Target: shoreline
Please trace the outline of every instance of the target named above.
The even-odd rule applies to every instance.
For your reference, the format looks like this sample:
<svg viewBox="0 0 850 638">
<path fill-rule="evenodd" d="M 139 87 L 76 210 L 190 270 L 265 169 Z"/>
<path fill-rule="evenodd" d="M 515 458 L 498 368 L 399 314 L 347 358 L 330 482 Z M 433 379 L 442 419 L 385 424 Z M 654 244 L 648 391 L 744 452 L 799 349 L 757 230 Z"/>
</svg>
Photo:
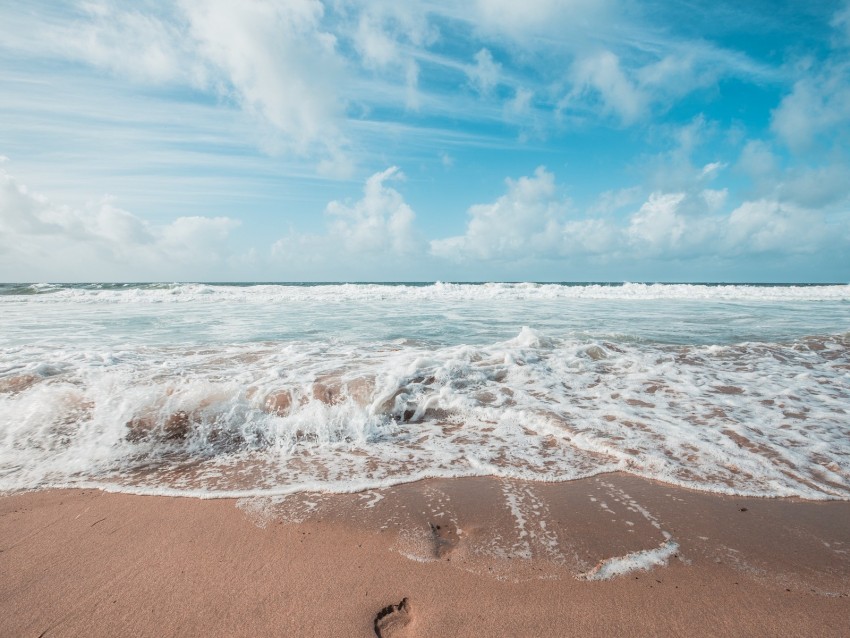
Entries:
<svg viewBox="0 0 850 638">
<path fill-rule="evenodd" d="M 556 485 L 603 479 L 607 477 L 621 477 L 693 494 L 761 501 L 780 501 L 796 503 L 850 503 L 850 498 L 832 494 L 824 494 L 823 498 L 813 498 L 797 495 L 770 495 L 738 492 L 731 488 L 729 492 L 699 489 L 684 483 L 669 482 L 622 469 L 611 469 L 584 476 L 563 480 L 555 480 L 498 476 L 491 474 L 475 474 L 452 476 L 425 473 L 380 485 L 363 484 L 346 491 L 339 490 L 340 484 L 331 484 L 332 489 L 307 490 L 300 487 L 292 491 L 276 491 L 271 489 L 216 491 L 161 487 L 154 488 L 125 486 L 114 484 L 103 484 L 95 482 L 71 484 L 57 484 L 35 489 L 14 489 L 0 493 L 0 499 L 52 491 L 90 491 L 129 496 L 210 501 L 220 500 L 233 501 L 249 499 L 284 498 L 296 498 L 300 495 L 319 494 L 344 497 L 369 492 L 384 492 L 408 486 L 429 482 L 490 480 L 545 485 Z"/>
<path fill-rule="evenodd" d="M 49 490 L 0 496 L 0 636 L 225 635 L 376 636 L 376 618 L 386 636 L 508 636 L 781 635 L 838 636 L 850 633 L 850 502 L 724 496 L 675 487 L 616 472 L 559 484 L 488 478 L 431 479 L 352 494 L 314 494 L 236 499 L 203 499 L 132 495 L 91 490 Z"/>
</svg>

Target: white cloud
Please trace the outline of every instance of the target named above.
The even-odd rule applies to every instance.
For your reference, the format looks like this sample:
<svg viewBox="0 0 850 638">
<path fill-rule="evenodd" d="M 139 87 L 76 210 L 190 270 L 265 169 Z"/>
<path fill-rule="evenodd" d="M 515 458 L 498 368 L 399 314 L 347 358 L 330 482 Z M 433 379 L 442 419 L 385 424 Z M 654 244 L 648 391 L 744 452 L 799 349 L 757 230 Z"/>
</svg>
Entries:
<svg viewBox="0 0 850 638">
<path fill-rule="evenodd" d="M 358 53 L 368 66 L 381 68 L 391 66 L 401 61 L 403 66 L 411 52 L 406 45 L 417 47 L 429 45 L 437 39 L 439 34 L 428 18 L 426 5 L 416 2 L 399 3 L 388 0 L 373 0 L 368 3 L 338 2 L 336 8 L 345 12 L 353 12 L 355 26 L 350 36 Z M 338 28 L 340 34 L 347 35 L 351 32 L 347 27 Z"/>
<path fill-rule="evenodd" d="M 563 36 L 564 30 L 581 31 L 604 22 L 604 18 L 611 14 L 618 3 L 611 0 L 526 0 L 520 3 L 513 0 L 478 0 L 472 5 L 473 13 L 468 18 L 486 32 L 508 35 L 517 39 L 524 39 L 534 35 L 549 34 Z"/>
<path fill-rule="evenodd" d="M 416 57 L 437 38 L 437 32 L 430 24 L 423 6 L 417 3 L 396 3 L 378 0 L 360 5 L 341 3 L 337 7 L 342 10 L 360 12 L 355 19 L 356 27 L 352 30 L 339 26 L 336 31 L 339 37 L 351 39 L 363 65 L 369 70 L 381 72 L 390 83 L 395 85 L 400 77 L 404 84 L 404 102 L 407 109 L 416 110 L 421 106 L 421 97 L 419 89 L 420 66 Z"/>
<path fill-rule="evenodd" d="M 559 108 L 563 110 L 579 110 L 591 115 L 600 111 L 604 114 L 616 116 L 623 124 L 629 125 L 647 117 L 654 106 L 663 110 L 680 98 L 698 88 L 709 85 L 716 80 L 722 69 L 705 60 L 699 66 L 693 54 L 673 53 L 654 61 L 635 65 L 634 61 L 645 56 L 632 56 L 628 65 L 614 51 L 605 49 L 591 54 L 578 53 L 567 74 L 572 87 L 559 103 Z"/>
<path fill-rule="evenodd" d="M 180 217 L 160 229 L 157 243 L 161 251 L 181 261 L 190 263 L 194 262 L 215 261 L 216 257 L 210 248 L 217 247 L 222 247 L 233 229 L 240 224 L 236 221 L 225 217 L 210 218 L 199 216 Z"/>
<path fill-rule="evenodd" d="M 44 40 L 56 48 L 56 53 L 113 71 L 121 76 L 143 81 L 159 83 L 184 82 L 198 86 L 207 82 L 207 70 L 203 62 L 195 57 L 192 51 L 192 44 L 181 30 L 174 14 L 147 12 L 108 0 L 91 0 L 80 4 L 82 19 L 62 23 L 46 30 Z"/>
<path fill-rule="evenodd" d="M 683 55 L 677 52 L 677 54 L 667 55 L 654 62 L 638 68 L 635 74 L 638 84 L 643 87 L 660 89 L 665 91 L 682 92 L 687 92 L 695 82 L 696 74 L 694 66 L 695 62 L 692 55 Z"/>
<path fill-rule="evenodd" d="M 419 110 L 421 103 L 421 97 L 419 93 L 419 66 L 414 60 L 408 60 L 405 66 L 405 103 L 407 108 L 413 110 Z"/>
<path fill-rule="evenodd" d="M 531 140 L 545 140 L 547 136 L 547 130 L 548 119 L 544 111 L 535 108 L 534 101 L 535 95 L 532 90 L 524 87 L 516 86 L 513 98 L 506 100 L 502 109 L 503 121 L 513 123 L 519 130 L 518 140 L 523 144 Z"/>
<path fill-rule="evenodd" d="M 648 188 L 656 191 L 696 193 L 721 177 L 727 166 L 726 162 L 716 160 L 704 163 L 705 153 L 717 139 L 717 124 L 707 120 L 702 116 L 698 116 L 684 125 L 663 127 L 659 128 L 665 142 L 670 145 L 669 149 L 660 153 L 641 158 L 640 170 L 646 173 L 649 182 Z M 712 155 L 719 152 L 715 149 L 711 149 Z M 695 161 L 695 156 L 700 158 L 700 162 Z"/>
<path fill-rule="evenodd" d="M 745 145 L 741 152 L 738 163 L 741 169 L 753 178 L 758 179 L 773 175 L 778 170 L 778 160 L 770 145 L 760 140 L 750 140 Z"/>
<path fill-rule="evenodd" d="M 703 166 L 700 172 L 700 176 L 704 178 L 713 178 L 728 165 L 723 162 L 717 162 L 711 162 Z"/>
<path fill-rule="evenodd" d="M 545 256 L 550 257 L 569 258 L 579 255 L 594 255 L 606 258 L 616 258 L 620 251 L 620 247 L 622 231 L 612 221 L 598 218 L 587 218 L 576 220 L 569 220 L 565 222 L 560 230 L 560 242 L 556 252 Z"/>
<path fill-rule="evenodd" d="M 608 50 L 594 55 L 585 57 L 576 61 L 571 72 L 572 90 L 562 103 L 562 107 L 580 101 L 585 102 L 588 96 L 597 96 L 605 112 L 616 114 L 626 124 L 633 123 L 645 113 L 648 103 L 648 98 L 622 70 L 618 56 Z"/>
<path fill-rule="evenodd" d="M 774 251 L 786 253 L 799 253 L 814 252 L 828 242 L 830 232 L 821 215 L 812 211 L 770 200 L 760 200 L 744 203 L 733 211 L 729 216 L 726 231 L 727 249 L 737 252 L 757 253 Z"/>
<path fill-rule="evenodd" d="M 647 202 L 642 205 L 638 212 L 631 217 L 628 229 L 628 236 L 631 243 L 638 248 L 638 252 L 646 252 L 654 254 L 659 254 L 667 252 L 676 252 L 686 231 L 686 222 L 678 213 L 678 209 L 685 197 L 684 193 L 653 193 Z"/>
<path fill-rule="evenodd" d="M 79 209 L 55 203 L 43 195 L 34 192 L 0 168 L 0 279 L 24 281 L 39 279 L 61 280 L 76 279 L 100 280 L 124 277 L 172 278 L 181 273 L 192 273 L 196 267 L 215 265 L 227 256 L 226 239 L 239 222 L 226 217 L 179 217 L 169 224 L 157 226 L 115 206 L 113 200 L 107 197 Z"/>
<path fill-rule="evenodd" d="M 317 142 L 334 152 L 343 143 L 337 125 L 343 109 L 337 88 L 341 80 L 343 63 L 337 53 L 335 36 L 322 28 L 323 4 L 317 0 L 291 0 L 284 3 L 265 0 L 237 3 L 226 0 L 184 0 L 183 7 L 190 26 L 189 33 L 197 43 L 198 51 L 223 77 L 226 87 L 247 110 L 264 118 L 292 142 L 298 152 L 306 152 Z"/>
<path fill-rule="evenodd" d="M 826 164 L 803 166 L 793 164 L 787 167 L 781 165 L 780 159 L 766 142 L 755 140 L 747 143 L 742 150 L 737 166 L 753 181 L 755 195 L 759 198 L 780 201 L 811 209 L 826 209 L 847 201 L 850 196 L 850 166 L 843 160 L 828 156 Z"/>
<path fill-rule="evenodd" d="M 507 181 L 508 192 L 492 203 L 472 206 L 469 210 L 470 219 L 464 235 L 431 241 L 432 255 L 455 261 L 518 261 L 532 259 L 569 259 L 573 257 L 595 255 L 604 260 L 635 263 L 645 260 L 692 259 L 707 255 L 724 258 L 771 253 L 810 253 L 835 246 L 850 231 L 850 220 L 837 218 L 830 227 L 821 212 L 771 198 L 744 202 L 729 213 L 724 212 L 729 194 L 726 189 L 694 189 L 688 192 L 653 191 L 637 211 L 620 218 L 591 216 L 608 206 L 608 201 L 631 200 L 638 194 L 632 190 L 604 194 L 587 218 L 568 219 L 569 205 L 559 197 L 553 175 L 539 167 L 534 176 Z"/>
<path fill-rule="evenodd" d="M 713 213 L 721 210 L 724 206 L 728 198 L 729 192 L 725 187 L 724 189 L 705 189 L 700 192 L 699 195 L 705 203 L 708 211 Z"/>
<path fill-rule="evenodd" d="M 639 211 L 630 217 L 626 234 L 631 257 L 649 257 L 665 259 L 690 259 L 709 254 L 718 257 L 752 256 L 772 252 L 779 254 L 812 253 L 829 247 L 834 240 L 822 214 L 812 210 L 774 200 L 760 200 L 744 202 L 728 214 L 693 215 L 691 198 L 682 193 L 653 193 Z M 726 199 L 725 191 L 703 191 L 700 195 L 711 210 L 717 211 Z"/>
<path fill-rule="evenodd" d="M 324 6 L 320 0 L 254 0 L 246 3 L 229 0 L 182 0 L 173 4 L 139 3 L 131 4 L 109 0 L 90 0 L 78 3 L 81 10 L 57 17 L 44 10 L 53 19 L 30 29 L 31 44 L 18 43 L 18 47 L 65 59 L 71 59 L 110 71 L 121 79 L 158 85 L 185 85 L 217 95 L 224 100 L 234 102 L 261 122 L 279 139 L 264 143 L 265 148 L 279 147 L 299 155 L 337 156 L 347 144 L 341 124 L 344 119 L 346 104 L 339 87 L 344 83 L 346 62 L 337 50 L 337 37 L 323 26 Z"/>
<path fill-rule="evenodd" d="M 366 65 L 373 68 L 384 68 L 395 64 L 400 56 L 399 46 L 397 40 L 384 30 L 376 16 L 364 12 L 360 17 L 354 37 L 354 43 L 357 50 Z"/>
<path fill-rule="evenodd" d="M 521 87 L 515 88 L 515 95 L 507 104 L 506 108 L 508 113 L 514 117 L 519 117 L 527 115 L 531 111 L 532 101 L 534 95 L 533 91 Z"/>
<path fill-rule="evenodd" d="M 488 49 L 483 48 L 474 55 L 475 65 L 468 68 L 467 73 L 474 87 L 482 94 L 488 94 L 499 83 L 501 72 L 501 65 L 497 62 L 495 62 L 491 53 Z"/>
<path fill-rule="evenodd" d="M 665 193 L 657 192 L 651 194 L 649 198 L 638 211 L 629 218 L 629 224 L 626 231 L 627 241 L 635 255 L 641 257 L 647 256 L 668 258 L 684 256 L 693 257 L 713 250 L 721 229 L 722 220 L 713 217 L 689 214 L 688 210 L 693 204 L 685 193 Z"/>
<path fill-rule="evenodd" d="M 805 151 L 820 137 L 829 137 L 830 133 L 836 129 L 850 124 L 850 63 L 846 64 L 828 64 L 820 71 L 806 69 L 805 76 L 795 83 L 790 94 L 784 97 L 777 108 L 772 111 L 771 129 L 794 151 Z"/>
<path fill-rule="evenodd" d="M 259 147 L 305 158 L 325 175 L 350 176 L 358 154 L 368 152 L 358 134 L 364 121 L 379 124 L 401 120 L 399 106 L 442 121 L 509 121 L 543 140 L 558 123 L 558 98 L 565 96 L 559 108 L 575 110 L 588 119 L 612 118 L 628 125 L 642 120 L 657 107 L 668 108 L 677 98 L 726 74 L 747 74 L 746 55 L 720 50 L 707 43 L 677 40 L 656 26 L 634 3 L 617 0 L 477 0 L 468 4 L 418 0 L 412 2 L 335 0 L 180 0 L 175 3 L 128 3 L 117 0 L 91 0 L 69 4 L 43 3 L 29 12 L 0 9 L 3 48 L 13 52 L 82 62 L 109 71 L 122 80 L 189 86 L 238 105 L 261 122 Z M 453 90 L 459 73 L 466 73 L 483 98 L 475 101 Z M 432 46 L 443 38 L 440 28 L 469 46 Z M 510 100 L 496 86 L 514 92 Z M 180 100 L 175 91 L 167 100 Z"/>
<path fill-rule="evenodd" d="M 800 206 L 820 209 L 847 200 L 850 195 L 850 165 L 837 163 L 819 167 L 795 167 L 786 171 L 776 189 L 781 200 L 792 202 Z"/>
<path fill-rule="evenodd" d="M 378 253 L 393 252 L 397 254 L 410 254 L 418 247 L 413 226 L 416 215 L 398 191 L 386 185 L 388 181 L 405 179 L 403 173 L 396 167 L 390 167 L 384 171 L 373 175 L 366 181 L 363 197 L 352 205 L 334 200 L 328 204 L 326 212 L 332 220 L 330 230 L 330 234 L 336 237 L 347 250 L 358 253 Z"/>
<path fill-rule="evenodd" d="M 415 227 L 415 213 L 397 190 L 387 185 L 387 182 L 403 180 L 405 175 L 396 167 L 391 167 L 382 172 L 376 173 L 366 180 L 362 198 L 352 203 L 334 200 L 328 204 L 325 213 L 328 220 L 327 234 L 321 235 L 309 235 L 293 232 L 273 243 L 272 254 L 277 259 L 294 263 L 306 260 L 323 267 L 329 266 L 344 267 L 356 261 L 373 260 L 413 256 L 421 251 L 422 245 Z"/>
<path fill-rule="evenodd" d="M 407 43 L 418 46 L 430 45 L 439 38 L 439 32 L 429 19 L 429 14 L 437 8 L 430 5 L 426 2 L 420 2 L 414 1 L 402 3 L 392 0 L 371 0 L 367 3 L 354 2 L 349 0 L 329 4 L 337 10 L 345 12 L 353 12 L 359 21 L 365 17 L 373 25 L 373 29 L 378 29 L 384 31 L 387 38 L 398 43 Z"/>
<path fill-rule="evenodd" d="M 607 215 L 639 201 L 641 194 L 641 187 L 636 186 L 626 188 L 606 191 L 600 194 L 592 205 L 588 209 L 588 214 L 599 215 Z"/>
<path fill-rule="evenodd" d="M 515 259 L 550 251 L 560 232 L 559 220 L 567 210 L 567 202 L 557 199 L 554 175 L 540 166 L 532 177 L 522 177 L 517 180 L 507 179 L 507 193 L 492 203 L 474 205 L 469 210 L 470 219 L 465 235 L 431 241 L 431 252 L 437 256 L 455 259 Z"/>
<path fill-rule="evenodd" d="M 836 12 L 831 22 L 831 26 L 836 30 L 839 44 L 845 46 L 850 45 L 850 2 L 845 2 L 845 5 Z"/>
</svg>

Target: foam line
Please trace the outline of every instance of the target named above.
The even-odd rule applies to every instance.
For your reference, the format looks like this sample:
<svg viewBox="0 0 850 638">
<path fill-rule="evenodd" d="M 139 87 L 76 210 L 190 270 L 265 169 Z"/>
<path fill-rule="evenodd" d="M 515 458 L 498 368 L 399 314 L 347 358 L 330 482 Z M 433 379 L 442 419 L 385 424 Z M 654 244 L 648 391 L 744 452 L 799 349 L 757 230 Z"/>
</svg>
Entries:
<svg viewBox="0 0 850 638">
<path fill-rule="evenodd" d="M 669 538 L 657 548 L 633 552 L 622 556 L 610 558 L 602 561 L 589 572 L 582 575 L 580 579 L 592 581 L 608 580 L 617 577 L 636 571 L 647 571 L 656 567 L 666 566 L 670 558 L 674 556 L 679 550 L 679 544 Z"/>
</svg>

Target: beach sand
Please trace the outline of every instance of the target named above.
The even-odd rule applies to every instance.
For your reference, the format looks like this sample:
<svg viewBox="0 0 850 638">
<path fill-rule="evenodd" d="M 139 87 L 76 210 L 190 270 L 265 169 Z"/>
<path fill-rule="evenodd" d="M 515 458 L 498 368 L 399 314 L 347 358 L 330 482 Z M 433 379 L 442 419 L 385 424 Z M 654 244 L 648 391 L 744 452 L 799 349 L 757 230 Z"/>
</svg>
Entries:
<svg viewBox="0 0 850 638">
<path fill-rule="evenodd" d="M 91 490 L 51 490 L 0 496 L 0 637 L 103 636 L 489 636 L 850 636 L 850 503 L 741 498 L 700 493 L 614 473 L 567 483 L 537 483 L 489 478 L 433 479 L 382 490 L 348 495 L 309 494 L 279 498 L 204 500 L 105 493 Z"/>
</svg>

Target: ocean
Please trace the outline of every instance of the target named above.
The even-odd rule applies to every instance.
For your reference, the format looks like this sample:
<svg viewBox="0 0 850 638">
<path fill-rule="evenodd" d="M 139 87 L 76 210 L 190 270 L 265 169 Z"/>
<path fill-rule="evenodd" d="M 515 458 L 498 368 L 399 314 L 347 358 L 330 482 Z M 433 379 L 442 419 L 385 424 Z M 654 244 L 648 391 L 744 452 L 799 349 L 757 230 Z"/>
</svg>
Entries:
<svg viewBox="0 0 850 638">
<path fill-rule="evenodd" d="M 86 487 L 134 493 L 213 497 L 285 494 L 306 491 L 352 492 L 434 477 L 493 476 L 562 482 L 609 472 L 624 472 L 697 490 L 752 496 L 850 500 L 850 285 L 815 285 L 440 283 L 421 284 L 0 284 L 0 491 L 57 487 Z"/>
</svg>

